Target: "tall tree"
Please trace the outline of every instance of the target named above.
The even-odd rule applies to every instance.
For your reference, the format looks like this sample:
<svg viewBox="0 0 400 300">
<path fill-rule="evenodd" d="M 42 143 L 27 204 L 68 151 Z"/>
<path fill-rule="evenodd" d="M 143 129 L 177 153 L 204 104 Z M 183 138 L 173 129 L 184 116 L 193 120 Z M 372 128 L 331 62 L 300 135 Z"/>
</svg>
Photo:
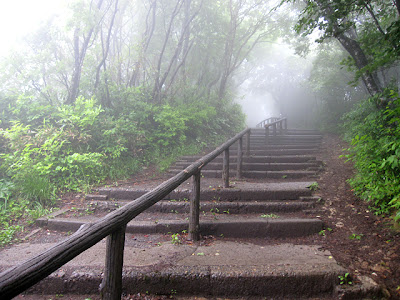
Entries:
<svg viewBox="0 0 400 300">
<path fill-rule="evenodd" d="M 381 92 L 385 84 L 381 72 L 388 66 L 392 65 L 393 61 L 397 59 L 393 53 L 398 47 L 400 42 L 392 39 L 393 35 L 398 34 L 398 27 L 399 14 L 391 0 L 380 0 L 376 1 L 356 0 L 349 1 L 331 0 L 323 0 L 309 1 L 307 0 L 302 11 L 296 30 L 305 34 L 310 34 L 318 29 L 321 36 L 317 41 L 322 42 L 326 39 L 336 38 L 351 57 L 347 64 L 354 67 L 356 71 L 356 78 L 361 78 L 371 96 Z M 296 2 L 292 0 L 282 2 Z"/>
<path fill-rule="evenodd" d="M 80 81 L 81 79 L 82 69 L 86 53 L 90 45 L 97 24 L 90 24 L 88 28 L 83 28 L 79 25 L 75 25 L 73 41 L 74 61 L 74 66 L 72 75 L 70 88 L 68 92 L 68 97 L 66 101 L 67 104 L 73 104 L 78 95 Z M 96 7 L 92 7 L 92 2 L 90 6 L 89 13 L 97 16 L 100 10 L 104 0 L 98 0 Z"/>
</svg>

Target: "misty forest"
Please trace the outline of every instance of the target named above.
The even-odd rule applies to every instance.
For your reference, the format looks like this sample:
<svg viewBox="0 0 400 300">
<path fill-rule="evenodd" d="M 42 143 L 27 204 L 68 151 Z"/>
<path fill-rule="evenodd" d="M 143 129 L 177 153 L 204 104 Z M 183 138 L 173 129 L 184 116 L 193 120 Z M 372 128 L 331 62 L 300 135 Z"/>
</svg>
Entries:
<svg viewBox="0 0 400 300">
<path fill-rule="evenodd" d="M 356 175 L 349 181 L 357 196 L 368 201 L 376 213 L 400 219 L 400 100 L 398 92 L 400 81 L 400 0 L 319 0 L 315 1 L 275 0 L 78 0 L 67 1 L 63 13 L 41 20 L 41 25 L 25 35 L 21 42 L 0 59 L 0 110 L 1 114 L 0 215 L 1 223 L 0 246 L 9 243 L 17 231 L 24 230 L 19 220 L 22 216 L 28 223 L 56 207 L 58 197 L 67 191 L 85 192 L 95 185 L 126 178 L 150 165 L 155 165 L 161 173 L 179 156 L 197 153 L 205 148 L 215 147 L 247 126 L 251 127 L 266 118 L 286 116 L 291 127 L 313 128 L 341 134 L 350 146 L 342 154 L 355 165 Z"/>
</svg>

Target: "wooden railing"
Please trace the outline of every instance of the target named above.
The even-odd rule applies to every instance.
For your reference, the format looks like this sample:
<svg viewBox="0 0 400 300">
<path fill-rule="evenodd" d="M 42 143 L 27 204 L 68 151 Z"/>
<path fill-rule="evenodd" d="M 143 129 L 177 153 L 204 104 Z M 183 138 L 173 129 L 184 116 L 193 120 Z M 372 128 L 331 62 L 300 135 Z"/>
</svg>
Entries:
<svg viewBox="0 0 400 300">
<path fill-rule="evenodd" d="M 0 299 L 10 299 L 32 286 L 49 275 L 81 253 L 93 246 L 107 236 L 105 270 L 103 280 L 100 286 L 100 290 L 103 299 L 120 299 L 122 291 L 122 277 L 123 257 L 125 238 L 125 230 L 128 222 L 147 209 L 162 199 L 186 180 L 193 176 L 193 184 L 190 202 L 189 237 L 193 240 L 199 240 L 199 221 L 200 177 L 201 169 L 223 152 L 223 177 L 224 187 L 229 187 L 229 147 L 238 141 L 237 154 L 237 177 L 242 176 L 243 138 L 246 134 L 246 155 L 250 154 L 250 129 L 245 129 L 234 137 L 208 154 L 204 156 L 173 177 L 164 182 L 154 189 L 119 209 L 114 211 L 95 222 L 82 225 L 79 230 L 68 238 L 33 258 L 0 274 Z"/>
<path fill-rule="evenodd" d="M 255 126 L 258 128 L 263 128 L 266 126 L 264 125 L 270 124 L 279 120 L 280 119 L 275 117 L 271 117 L 269 118 L 264 120 L 260 122 Z"/>
<path fill-rule="evenodd" d="M 278 126 L 279 128 L 279 134 L 282 135 L 287 133 L 287 119 L 285 118 L 280 118 L 282 119 L 275 118 L 276 120 L 272 122 L 267 123 L 264 125 L 265 131 L 265 140 L 267 144 L 270 134 L 271 134 L 270 129 L 271 127 L 272 129 L 272 136 L 277 136 L 278 132 Z"/>
</svg>

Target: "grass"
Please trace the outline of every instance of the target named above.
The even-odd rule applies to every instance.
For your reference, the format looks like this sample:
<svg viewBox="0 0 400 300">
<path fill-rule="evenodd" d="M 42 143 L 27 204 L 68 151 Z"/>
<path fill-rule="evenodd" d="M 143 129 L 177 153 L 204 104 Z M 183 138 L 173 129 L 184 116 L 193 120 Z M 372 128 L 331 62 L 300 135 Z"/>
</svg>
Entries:
<svg viewBox="0 0 400 300">
<path fill-rule="evenodd" d="M 316 182 L 312 183 L 308 188 L 312 191 L 315 191 L 319 189 L 319 184 Z"/>
<path fill-rule="evenodd" d="M 45 207 L 44 205 L 39 202 L 30 203 L 29 201 L 21 199 L 23 200 L 12 200 L 8 201 L 7 206 L 3 205 L 0 211 L 0 247 L 3 247 L 13 242 L 17 233 L 23 231 L 26 226 L 32 225 L 35 221 L 37 219 L 52 212 L 54 208 Z"/>
<path fill-rule="evenodd" d="M 264 218 L 269 218 L 274 219 L 279 218 L 279 216 L 275 214 L 271 213 L 272 214 L 263 214 L 259 217 Z"/>
</svg>

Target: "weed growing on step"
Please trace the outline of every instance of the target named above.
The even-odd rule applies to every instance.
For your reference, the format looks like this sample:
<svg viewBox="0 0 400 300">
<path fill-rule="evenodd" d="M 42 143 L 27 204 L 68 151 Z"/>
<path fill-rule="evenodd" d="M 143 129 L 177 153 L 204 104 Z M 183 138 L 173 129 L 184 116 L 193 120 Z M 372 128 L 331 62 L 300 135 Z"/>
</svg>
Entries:
<svg viewBox="0 0 400 300">
<path fill-rule="evenodd" d="M 338 277 L 340 281 L 340 285 L 352 285 L 353 283 L 350 275 L 348 272 L 343 275 L 339 275 Z"/>
<path fill-rule="evenodd" d="M 275 219 L 279 218 L 279 216 L 275 214 L 271 213 L 272 214 L 263 214 L 262 213 L 261 218 L 268 218 Z"/>
<path fill-rule="evenodd" d="M 319 184 L 316 182 L 312 183 L 308 188 L 312 191 L 315 191 L 319 189 Z"/>
<path fill-rule="evenodd" d="M 354 240 L 361 240 L 363 236 L 363 234 L 358 234 L 354 233 L 350 235 L 349 239 Z"/>
<path fill-rule="evenodd" d="M 213 207 L 210 211 L 214 217 L 214 220 L 218 220 L 218 218 L 216 214 L 220 213 L 219 212 L 219 209 L 217 208 L 214 209 Z"/>
<path fill-rule="evenodd" d="M 177 245 L 181 243 L 180 239 L 179 238 L 179 233 L 175 233 L 171 235 L 171 240 L 172 244 Z"/>
<path fill-rule="evenodd" d="M 326 235 L 327 230 L 328 232 L 332 232 L 334 230 L 331 228 L 327 228 L 322 230 L 319 232 L 319 235 L 323 236 L 327 236 Z"/>
</svg>

